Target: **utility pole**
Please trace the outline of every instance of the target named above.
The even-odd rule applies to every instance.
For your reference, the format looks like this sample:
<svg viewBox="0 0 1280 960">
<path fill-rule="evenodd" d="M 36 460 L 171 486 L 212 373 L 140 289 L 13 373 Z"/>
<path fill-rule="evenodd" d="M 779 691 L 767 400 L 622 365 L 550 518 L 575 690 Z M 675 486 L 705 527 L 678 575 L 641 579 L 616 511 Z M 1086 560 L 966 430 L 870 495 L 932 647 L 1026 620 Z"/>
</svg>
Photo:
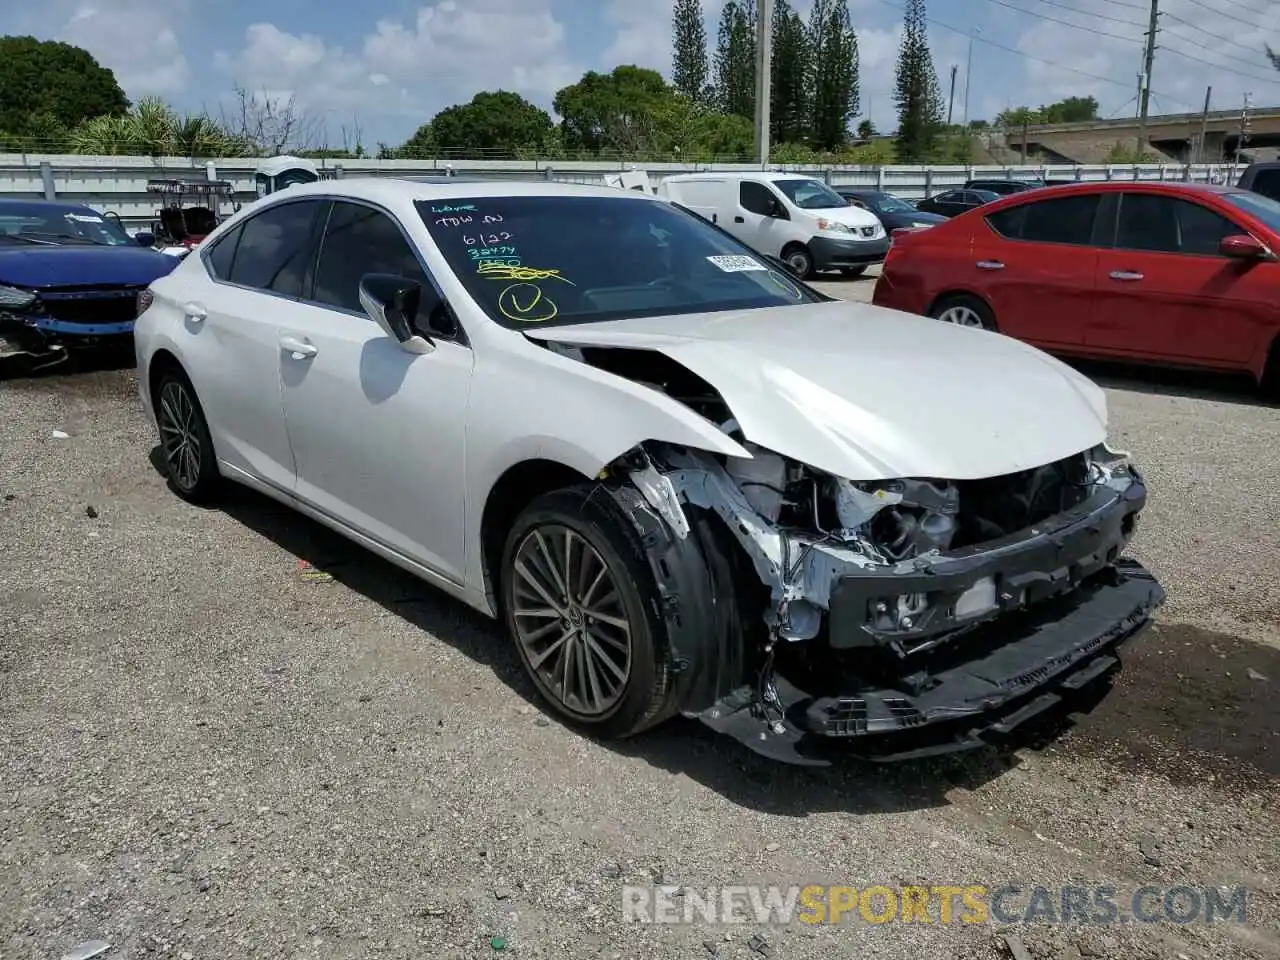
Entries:
<svg viewBox="0 0 1280 960">
<path fill-rule="evenodd" d="M 1204 163 L 1207 152 L 1207 134 L 1208 116 L 1210 109 L 1212 86 L 1207 86 L 1202 116 L 1198 148 L 1196 162 L 1200 163 Z"/>
<path fill-rule="evenodd" d="M 1139 130 L 1137 146 L 1140 155 L 1145 151 L 1147 122 L 1149 113 L 1149 103 L 1154 56 L 1156 48 L 1156 37 L 1158 30 L 1159 0 L 1151 0 L 1149 26 L 1146 35 L 1146 45 L 1141 85 Z"/>
<path fill-rule="evenodd" d="M 757 0 L 757 37 L 756 42 L 757 56 L 756 71 L 755 142 L 757 158 L 762 167 L 768 166 L 770 155 L 770 125 L 772 18 L 773 0 Z"/>
<path fill-rule="evenodd" d="M 1235 167 L 1239 167 L 1242 157 L 1242 152 L 1250 131 L 1250 120 L 1251 92 L 1245 92 L 1244 101 L 1240 122 L 1240 126 L 1235 157 Z"/>
<path fill-rule="evenodd" d="M 973 28 L 970 33 L 968 48 L 968 54 L 964 92 L 963 117 L 963 124 L 967 130 L 969 126 L 969 104 L 970 80 L 972 72 L 973 48 L 975 37 L 983 32 L 978 28 Z"/>
<path fill-rule="evenodd" d="M 952 124 L 952 117 L 955 93 L 956 78 L 958 67 L 952 64 L 950 74 L 950 91 L 948 105 L 947 124 L 949 128 Z"/>
</svg>

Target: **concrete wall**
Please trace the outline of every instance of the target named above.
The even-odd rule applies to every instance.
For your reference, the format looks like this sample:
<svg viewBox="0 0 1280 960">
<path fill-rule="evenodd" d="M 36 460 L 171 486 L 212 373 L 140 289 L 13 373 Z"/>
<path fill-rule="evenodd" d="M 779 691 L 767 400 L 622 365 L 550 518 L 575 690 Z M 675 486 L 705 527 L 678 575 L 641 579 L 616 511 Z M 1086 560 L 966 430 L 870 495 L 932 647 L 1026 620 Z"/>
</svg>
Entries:
<svg viewBox="0 0 1280 960">
<path fill-rule="evenodd" d="M 256 198 L 254 171 L 259 161 L 252 159 L 201 160 L 113 156 L 0 154 L 0 197 L 62 199 L 117 213 L 130 226 L 140 226 L 153 220 L 161 198 L 144 192 L 148 178 L 200 178 L 229 180 L 237 187 L 236 201 L 247 204 Z M 910 166 L 809 168 L 773 166 L 823 179 L 835 186 L 854 185 L 880 188 L 910 198 L 923 198 L 958 185 L 972 177 L 1016 177 L 1028 175 L 1059 179 L 1099 180 L 1120 179 L 1208 181 L 1213 175 L 1233 180 L 1231 166 L 1188 166 L 1170 165 L 1015 166 Z M 654 181 L 667 174 L 700 170 L 758 170 L 753 164 L 627 164 L 573 161 L 343 160 L 319 162 L 327 176 L 397 176 L 454 174 L 460 177 L 560 181 L 600 184 L 604 175 L 625 169 L 646 168 Z"/>
</svg>

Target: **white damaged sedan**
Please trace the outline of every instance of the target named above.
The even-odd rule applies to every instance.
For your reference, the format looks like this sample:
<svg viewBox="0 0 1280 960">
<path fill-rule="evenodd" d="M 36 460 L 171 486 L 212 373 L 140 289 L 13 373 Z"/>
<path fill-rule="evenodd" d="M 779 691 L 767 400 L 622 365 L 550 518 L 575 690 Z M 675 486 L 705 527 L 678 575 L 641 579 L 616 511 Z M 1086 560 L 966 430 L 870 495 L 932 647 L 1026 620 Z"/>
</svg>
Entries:
<svg viewBox="0 0 1280 960">
<path fill-rule="evenodd" d="M 881 759 L 976 747 L 1116 672 L 1119 648 L 1146 625 L 1165 593 L 1140 564 L 1121 556 L 1147 498 L 1142 477 L 1126 456 L 1107 447 L 1105 396 L 1088 380 L 1048 355 L 1004 336 L 825 297 L 692 212 L 645 194 L 561 184 L 351 178 L 298 186 L 249 206 L 225 222 L 170 274 L 152 283 L 135 330 L 141 400 L 156 425 L 172 489 L 191 501 L 209 501 L 230 479 L 290 505 L 503 623 L 540 695 L 563 718 L 602 737 L 626 737 L 683 713 L 776 758 L 821 764 L 835 745 Z"/>
</svg>

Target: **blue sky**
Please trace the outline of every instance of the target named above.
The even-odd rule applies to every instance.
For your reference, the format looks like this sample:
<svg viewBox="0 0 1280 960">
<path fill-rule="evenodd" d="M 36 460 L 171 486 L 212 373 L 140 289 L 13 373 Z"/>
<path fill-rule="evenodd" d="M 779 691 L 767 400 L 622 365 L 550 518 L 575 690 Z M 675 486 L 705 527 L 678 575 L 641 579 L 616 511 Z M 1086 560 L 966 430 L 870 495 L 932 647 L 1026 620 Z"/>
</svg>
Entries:
<svg viewBox="0 0 1280 960">
<path fill-rule="evenodd" d="M 468 99 L 481 89 L 515 89 L 549 110 L 554 91 L 590 69 L 608 69 L 623 61 L 670 71 L 670 0 L 368 0 L 356 4 L 299 0 L 198 2 L 194 0 L 14 0 L 0 5 L 0 32 L 63 39 L 85 47 L 113 69 L 130 96 L 159 95 L 185 110 L 206 109 L 217 116 L 236 85 L 274 97 L 295 96 L 318 137 L 336 145 L 358 128 L 366 145 L 401 142 L 442 107 Z M 931 42 L 945 98 L 952 64 L 958 67 L 954 117 L 962 119 L 969 28 L 982 31 L 974 47 L 970 116 L 989 118 L 1006 106 L 1046 102 L 1070 95 L 1095 95 L 1107 116 L 1133 115 L 1148 0 L 930 0 Z M 1280 77 L 1263 55 L 1264 40 L 1280 48 L 1280 3 L 1273 0 L 1161 0 L 1161 31 L 1152 84 L 1154 112 L 1198 111 L 1211 84 L 1215 109 L 1237 108 L 1248 91 L 1255 105 L 1280 104 Z M 884 131 L 895 126 L 891 96 L 902 0 L 849 0 L 860 42 L 863 111 Z M 711 39 L 722 0 L 703 0 Z M 812 0 L 792 0 L 804 12 Z"/>
</svg>

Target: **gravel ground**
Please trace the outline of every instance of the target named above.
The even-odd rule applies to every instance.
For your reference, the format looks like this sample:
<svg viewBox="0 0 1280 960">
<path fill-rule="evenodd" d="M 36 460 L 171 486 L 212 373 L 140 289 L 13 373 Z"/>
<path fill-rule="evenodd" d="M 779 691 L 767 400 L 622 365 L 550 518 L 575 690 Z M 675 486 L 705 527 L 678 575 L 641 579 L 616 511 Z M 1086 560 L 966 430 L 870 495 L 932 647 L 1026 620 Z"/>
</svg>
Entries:
<svg viewBox="0 0 1280 960">
<path fill-rule="evenodd" d="M 1152 379 L 1108 380 L 1116 436 L 1143 461 L 1155 493 L 1134 550 L 1159 573 L 1172 596 L 1156 627 L 1135 644 L 1117 689 L 1077 725 L 1023 748 L 886 768 L 852 763 L 818 771 L 774 766 L 681 720 L 621 747 L 591 742 L 543 717 L 514 657 L 490 623 L 301 517 L 246 492 L 219 510 L 195 510 L 167 492 L 149 457 L 155 440 L 139 413 L 131 370 L 78 373 L 0 385 L 0 807 L 0 958 L 57 958 L 87 939 L 106 940 L 112 957 L 278 957 L 813 958 L 852 957 L 987 960 L 1009 956 L 1007 932 L 1034 958 L 1280 958 L 1280 741 L 1273 704 L 1280 687 L 1276 472 L 1280 417 L 1239 391 L 1202 392 Z M 1006 932 L 992 924 L 640 925 L 621 922 L 621 885 L 661 881 L 699 891 L 716 884 L 1082 884 L 1249 887 L 1249 924 L 1025 925 Z M 831 285 L 852 299 L 870 291 L 861 281 Z"/>
</svg>

